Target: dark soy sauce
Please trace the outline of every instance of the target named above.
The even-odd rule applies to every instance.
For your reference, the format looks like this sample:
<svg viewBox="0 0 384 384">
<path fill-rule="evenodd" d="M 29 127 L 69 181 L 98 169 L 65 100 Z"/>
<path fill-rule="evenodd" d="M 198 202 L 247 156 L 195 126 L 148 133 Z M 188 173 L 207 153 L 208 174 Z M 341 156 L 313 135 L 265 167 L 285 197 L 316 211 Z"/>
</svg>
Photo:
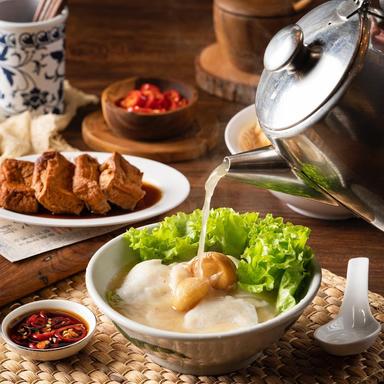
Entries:
<svg viewBox="0 0 384 384">
<path fill-rule="evenodd" d="M 33 214 L 33 216 L 49 218 L 68 219 L 83 219 L 100 218 L 111 217 L 130 213 L 139 211 L 150 207 L 154 205 L 161 199 L 162 195 L 162 191 L 158 188 L 148 183 L 143 183 L 142 189 L 146 192 L 145 196 L 137 204 L 134 210 L 128 210 L 112 205 L 111 206 L 112 209 L 104 215 L 92 213 L 84 209 L 80 215 L 62 214 L 53 214 L 44 208 L 40 207 L 40 212 Z"/>
</svg>

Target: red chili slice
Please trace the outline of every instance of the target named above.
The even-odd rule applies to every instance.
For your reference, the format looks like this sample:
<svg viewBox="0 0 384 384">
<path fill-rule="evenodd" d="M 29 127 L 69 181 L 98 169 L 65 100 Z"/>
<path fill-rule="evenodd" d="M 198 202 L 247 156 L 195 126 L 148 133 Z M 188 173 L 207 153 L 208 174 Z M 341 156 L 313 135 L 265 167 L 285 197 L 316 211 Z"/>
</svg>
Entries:
<svg viewBox="0 0 384 384">
<path fill-rule="evenodd" d="M 146 94 L 151 93 L 156 95 L 157 94 L 161 94 L 160 88 L 155 85 L 149 83 L 145 83 L 141 85 L 140 90 L 143 94 Z"/>
<path fill-rule="evenodd" d="M 46 326 L 47 322 L 47 317 L 43 311 L 42 311 L 37 314 L 34 314 L 29 317 L 26 322 L 28 325 L 34 328 L 42 328 Z"/>
<path fill-rule="evenodd" d="M 31 338 L 35 340 L 40 341 L 47 340 L 54 335 L 55 331 L 56 330 L 48 332 L 40 333 L 35 333 L 31 335 Z"/>
<path fill-rule="evenodd" d="M 137 90 L 133 90 L 129 92 L 126 97 L 123 98 L 120 102 L 120 106 L 126 109 L 136 106 L 139 103 L 142 96 L 141 92 Z"/>
<path fill-rule="evenodd" d="M 69 325 L 61 328 L 55 331 L 53 335 L 54 337 L 58 338 L 59 341 L 63 341 L 67 343 L 71 343 L 76 342 L 82 339 L 86 336 L 87 331 L 84 325 L 82 324 L 75 324 L 73 325 Z"/>
<path fill-rule="evenodd" d="M 148 102 L 148 97 L 150 96 L 143 94 L 141 94 L 140 98 L 137 104 L 135 105 L 139 107 L 145 108 Z"/>
<path fill-rule="evenodd" d="M 176 103 L 177 103 L 181 100 L 181 96 L 178 91 L 174 90 L 175 89 L 171 89 L 165 92 L 164 93 L 164 97 L 167 98 L 172 101 Z"/>
<path fill-rule="evenodd" d="M 122 99 L 117 102 L 117 105 L 125 109 L 129 112 L 148 113 L 162 113 L 183 107 L 188 104 L 188 100 L 184 98 L 176 89 L 170 89 L 162 93 L 158 86 L 148 83 L 141 84 L 140 90 L 136 89 L 132 90 Z"/>
<path fill-rule="evenodd" d="M 153 93 L 149 92 L 145 94 L 143 94 L 143 97 L 145 97 L 145 104 L 143 105 L 136 105 L 143 108 L 147 108 L 151 109 L 152 108 L 151 106 L 154 101 L 155 101 L 156 97 L 157 96 Z"/>
<path fill-rule="evenodd" d="M 152 109 L 161 109 L 163 106 L 164 96 L 161 94 L 160 94 L 156 96 L 149 101 L 147 102 L 146 107 Z"/>
<path fill-rule="evenodd" d="M 172 105 L 172 101 L 168 98 L 165 95 L 164 97 L 162 105 L 163 104 L 162 106 L 165 111 L 166 111 L 170 110 Z"/>
<path fill-rule="evenodd" d="M 73 324 L 77 324 L 78 322 L 77 320 L 69 317 L 60 316 L 56 316 L 51 318 L 51 328 L 56 329 L 60 328 L 67 325 Z"/>
</svg>

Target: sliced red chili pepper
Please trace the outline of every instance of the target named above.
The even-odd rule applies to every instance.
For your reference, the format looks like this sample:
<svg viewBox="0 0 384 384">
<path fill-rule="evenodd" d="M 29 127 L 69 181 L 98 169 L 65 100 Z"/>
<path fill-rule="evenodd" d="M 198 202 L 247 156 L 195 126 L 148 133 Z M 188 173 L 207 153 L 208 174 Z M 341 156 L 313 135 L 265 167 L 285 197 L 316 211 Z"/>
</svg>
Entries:
<svg viewBox="0 0 384 384">
<path fill-rule="evenodd" d="M 55 331 L 56 330 L 48 332 L 40 333 L 35 333 L 31 335 L 31 338 L 38 341 L 48 340 L 50 337 L 54 335 Z"/>
<path fill-rule="evenodd" d="M 177 90 L 171 89 L 165 92 L 164 93 L 164 97 L 167 98 L 172 101 L 176 103 L 177 103 L 181 100 L 181 96 L 179 92 Z"/>
<path fill-rule="evenodd" d="M 164 95 L 163 104 L 162 102 L 162 107 L 165 111 L 170 110 L 170 109 L 172 105 L 172 101 L 168 98 L 165 96 Z"/>
<path fill-rule="evenodd" d="M 148 113 L 161 113 L 180 108 L 188 104 L 188 100 L 183 97 L 176 89 L 170 89 L 162 93 L 158 86 L 148 83 L 141 84 L 140 90 L 135 89 L 128 92 L 127 96 L 117 102 L 117 105 L 125 109 L 129 112 Z"/>
<path fill-rule="evenodd" d="M 126 109 L 133 107 L 139 103 L 142 96 L 141 92 L 138 90 L 131 90 L 120 102 L 120 106 Z"/>
<path fill-rule="evenodd" d="M 73 318 L 60 316 L 56 316 L 51 318 L 51 328 L 56 329 L 60 328 L 67 325 L 73 324 L 77 324 L 78 322 L 77 320 Z"/>
<path fill-rule="evenodd" d="M 140 98 L 137 104 L 136 104 L 137 106 L 145 108 L 147 104 L 148 100 L 148 95 L 141 94 Z"/>
<path fill-rule="evenodd" d="M 151 93 L 156 95 L 161 93 L 160 88 L 155 85 L 149 83 L 145 83 L 141 85 L 140 90 L 143 94 L 146 94 Z"/>
<path fill-rule="evenodd" d="M 87 331 L 84 325 L 82 324 L 76 324 L 74 325 L 70 325 L 63 327 L 59 329 L 54 332 L 54 337 L 57 337 L 59 341 L 63 341 L 68 343 L 72 343 L 78 341 L 82 339 L 86 336 Z"/>
<path fill-rule="evenodd" d="M 47 323 L 47 316 L 42 311 L 38 313 L 40 314 L 34 314 L 30 316 L 27 320 L 27 324 L 32 327 L 37 328 L 43 328 Z"/>
<path fill-rule="evenodd" d="M 164 96 L 160 94 L 149 101 L 149 97 L 146 106 L 146 108 L 155 109 L 161 109 L 163 106 Z"/>
<path fill-rule="evenodd" d="M 155 93 L 149 92 L 145 94 L 143 94 L 143 97 L 145 97 L 145 103 L 146 104 L 142 105 L 137 104 L 137 106 L 145 108 L 151 108 L 152 103 L 155 101 L 156 97 Z"/>
</svg>

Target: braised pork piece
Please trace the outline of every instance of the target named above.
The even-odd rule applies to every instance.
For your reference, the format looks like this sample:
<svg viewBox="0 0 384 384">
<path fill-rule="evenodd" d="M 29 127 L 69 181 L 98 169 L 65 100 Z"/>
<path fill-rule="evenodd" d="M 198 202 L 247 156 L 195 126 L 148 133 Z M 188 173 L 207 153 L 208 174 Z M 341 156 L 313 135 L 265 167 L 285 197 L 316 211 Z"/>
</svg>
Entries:
<svg viewBox="0 0 384 384">
<path fill-rule="evenodd" d="M 90 211 L 97 214 L 106 214 L 111 208 L 105 196 L 100 187 L 99 182 L 100 173 L 98 161 L 94 158 L 87 154 L 82 154 L 75 159 L 75 170 L 73 180 L 73 191 L 76 196 L 82 200 Z"/>
<path fill-rule="evenodd" d="M 55 151 L 43 153 L 36 161 L 33 174 L 32 186 L 34 187 L 36 197 L 40 204 L 53 213 L 59 214 L 62 213 L 67 213 L 79 215 L 83 209 L 84 205 L 83 201 L 76 196 L 73 192 L 72 187 L 75 166 L 63 156 L 59 153 Z"/>
<path fill-rule="evenodd" d="M 145 192 L 142 188 L 142 178 L 143 174 L 139 169 L 132 165 L 119 154 L 115 152 L 100 167 L 101 172 L 99 180 L 100 186 L 108 201 L 124 209 L 133 210 L 138 202 L 144 197 Z"/>
<path fill-rule="evenodd" d="M 5 159 L 0 166 L 0 207 L 21 213 L 36 213 L 38 210 L 38 203 L 32 185 L 32 178 L 34 167 L 34 163 L 26 161 L 21 161 L 13 159 Z"/>
</svg>

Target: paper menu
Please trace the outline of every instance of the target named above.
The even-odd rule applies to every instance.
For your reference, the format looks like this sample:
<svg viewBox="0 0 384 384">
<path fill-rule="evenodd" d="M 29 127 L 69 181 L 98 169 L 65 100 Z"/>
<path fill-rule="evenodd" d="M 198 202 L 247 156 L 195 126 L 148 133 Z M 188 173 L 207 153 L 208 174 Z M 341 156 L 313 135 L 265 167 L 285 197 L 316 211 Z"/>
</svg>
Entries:
<svg viewBox="0 0 384 384">
<path fill-rule="evenodd" d="M 125 225 L 118 225 L 105 227 L 85 228 L 63 228 L 35 226 L 27 224 L 11 222 L 11 221 L 0 219 L 0 255 L 4 257 L 11 262 L 19 261 L 45 252 L 88 239 L 113 231 Z"/>
</svg>

